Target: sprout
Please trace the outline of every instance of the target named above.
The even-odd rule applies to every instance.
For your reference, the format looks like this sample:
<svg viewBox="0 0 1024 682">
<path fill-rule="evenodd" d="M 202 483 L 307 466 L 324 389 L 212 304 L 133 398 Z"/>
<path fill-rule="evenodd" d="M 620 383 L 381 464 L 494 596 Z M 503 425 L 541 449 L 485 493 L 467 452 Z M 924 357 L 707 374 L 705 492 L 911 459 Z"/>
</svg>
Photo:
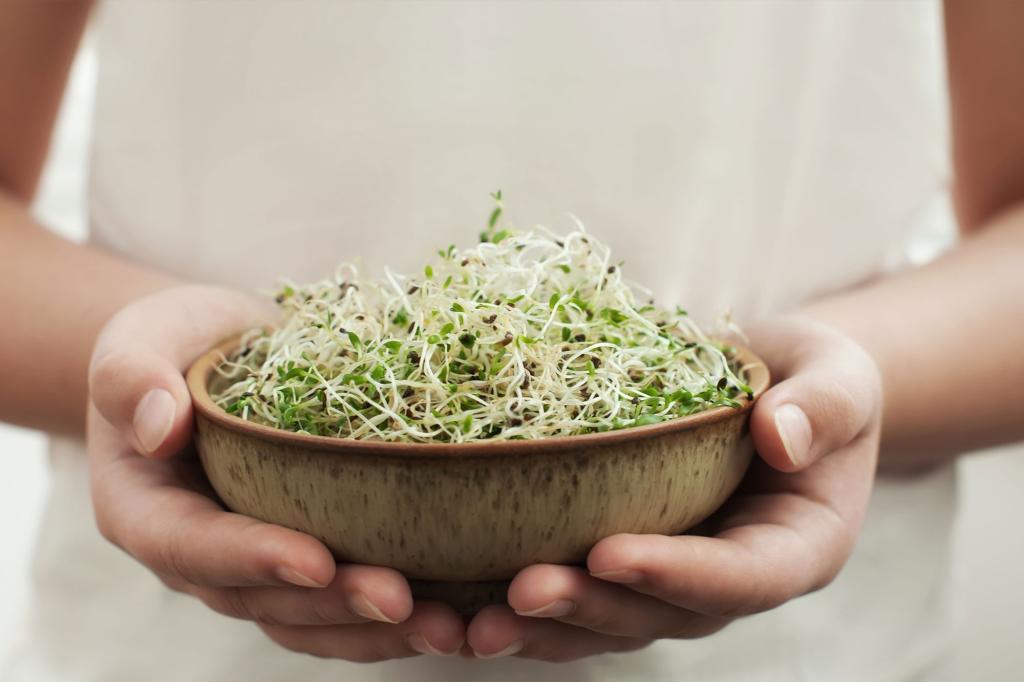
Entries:
<svg viewBox="0 0 1024 682">
<path fill-rule="evenodd" d="M 352 265 L 342 265 L 333 279 L 304 286 L 286 285 L 275 298 L 286 314 L 283 324 L 273 331 L 254 330 L 243 336 L 241 347 L 217 369 L 227 380 L 213 398 L 228 412 L 257 423 L 304 433 L 359 439 L 414 442 L 463 442 L 487 439 L 529 439 L 590 433 L 651 424 L 721 406 L 736 407 L 752 394 L 731 348 L 708 339 L 680 307 L 671 312 L 637 299 L 640 289 L 623 278 L 621 263 L 611 266 L 610 249 L 581 228 L 560 237 L 540 227 L 524 233 L 501 227 L 501 193 L 494 194 L 497 205 L 477 246 L 463 250 L 449 245 L 417 278 L 388 272 L 383 280 L 362 279 Z"/>
</svg>

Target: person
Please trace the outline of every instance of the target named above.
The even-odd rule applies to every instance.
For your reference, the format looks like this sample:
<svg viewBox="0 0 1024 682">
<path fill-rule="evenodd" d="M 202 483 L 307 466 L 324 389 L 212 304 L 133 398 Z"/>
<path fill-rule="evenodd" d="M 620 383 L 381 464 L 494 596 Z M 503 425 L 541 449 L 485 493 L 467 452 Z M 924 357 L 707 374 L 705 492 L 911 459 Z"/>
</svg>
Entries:
<svg viewBox="0 0 1024 682">
<path fill-rule="evenodd" d="M 3 257 L 0 419 L 50 432 L 53 486 L 36 556 L 31 621 L 6 671 L 11 680 L 413 680 L 940 679 L 950 674 L 944 587 L 955 481 L 951 463 L 960 452 L 1024 437 L 1014 386 L 1023 378 L 1024 125 L 1023 5 L 992 0 L 948 0 L 944 7 L 955 209 L 962 238 L 952 251 L 925 267 L 899 267 L 893 259 L 944 187 L 944 105 L 929 68 L 939 63 L 939 6 L 929 3 L 553 3 L 103 2 L 96 13 L 100 65 L 90 177 L 90 244 L 72 244 L 39 228 L 29 213 L 68 68 L 92 9 L 88 0 L 6 3 L 0 7 L 0 253 Z M 358 256 L 367 270 L 409 270 L 440 245 L 473 240 L 496 188 L 503 188 L 512 219 L 558 227 L 566 210 L 579 215 L 667 305 L 682 303 L 700 320 L 730 308 L 776 380 L 753 411 L 751 430 L 760 456 L 740 490 L 702 536 L 617 535 L 598 542 L 584 567 L 542 565 L 525 568 L 511 583 L 507 600 L 465 620 L 441 603 L 413 603 L 405 578 L 389 568 L 340 564 L 312 537 L 227 512 L 205 493 L 189 450 L 192 413 L 181 371 L 201 352 L 236 330 L 273 319 L 255 290 L 283 275 L 307 282 Z"/>
</svg>

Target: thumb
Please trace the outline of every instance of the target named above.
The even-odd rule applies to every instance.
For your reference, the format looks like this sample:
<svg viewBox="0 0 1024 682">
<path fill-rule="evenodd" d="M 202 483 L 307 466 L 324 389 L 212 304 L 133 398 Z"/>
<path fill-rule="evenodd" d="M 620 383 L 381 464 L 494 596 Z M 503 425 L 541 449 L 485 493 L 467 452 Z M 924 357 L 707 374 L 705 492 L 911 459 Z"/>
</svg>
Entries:
<svg viewBox="0 0 1024 682">
<path fill-rule="evenodd" d="M 764 354 L 773 372 L 781 380 L 759 399 L 751 416 L 751 433 L 760 456 L 773 468 L 786 472 L 802 470 L 826 455 L 850 443 L 872 424 L 880 412 L 881 386 L 878 369 L 872 358 L 857 344 L 843 335 L 828 328 L 819 326 L 808 331 L 805 327 L 799 340 L 774 339 L 787 344 L 786 350 L 775 354 L 770 347 Z M 777 363 L 772 363 L 772 355 L 778 355 Z"/>
<path fill-rule="evenodd" d="M 182 373 L 194 359 L 230 334 L 274 320 L 272 310 L 268 305 L 237 292 L 218 288 L 193 286 L 166 290 L 133 302 L 111 318 L 97 340 L 89 370 L 90 399 L 102 416 L 140 453 L 154 457 L 166 457 L 183 449 L 191 441 L 192 419 L 191 399 Z"/>
</svg>

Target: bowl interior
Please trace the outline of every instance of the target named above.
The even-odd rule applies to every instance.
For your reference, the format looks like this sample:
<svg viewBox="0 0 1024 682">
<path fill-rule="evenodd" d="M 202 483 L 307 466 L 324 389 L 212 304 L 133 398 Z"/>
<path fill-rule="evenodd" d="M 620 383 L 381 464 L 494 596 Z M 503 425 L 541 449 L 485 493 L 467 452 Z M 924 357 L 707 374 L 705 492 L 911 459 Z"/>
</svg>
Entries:
<svg viewBox="0 0 1024 682">
<path fill-rule="evenodd" d="M 361 440 L 295 433 L 248 421 L 228 413 L 213 401 L 210 393 L 226 380 L 214 370 L 240 343 L 240 334 L 222 342 L 195 361 L 187 372 L 187 382 L 196 412 L 220 426 L 258 439 L 284 444 L 291 444 L 311 449 L 399 456 L 446 456 L 504 454 L 517 451 L 530 452 L 567 450 L 588 446 L 602 446 L 655 437 L 716 422 L 749 410 L 770 384 L 770 375 L 766 364 L 746 347 L 734 344 L 754 399 L 739 398 L 740 408 L 720 407 L 654 424 L 596 433 L 527 440 L 499 440 L 462 443 L 414 443 Z"/>
</svg>

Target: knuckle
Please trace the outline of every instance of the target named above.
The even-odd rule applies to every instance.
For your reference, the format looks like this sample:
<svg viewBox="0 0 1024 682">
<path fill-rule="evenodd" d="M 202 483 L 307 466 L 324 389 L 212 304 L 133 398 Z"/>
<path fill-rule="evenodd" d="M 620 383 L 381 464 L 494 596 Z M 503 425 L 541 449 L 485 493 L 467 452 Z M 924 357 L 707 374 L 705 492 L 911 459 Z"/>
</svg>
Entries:
<svg viewBox="0 0 1024 682">
<path fill-rule="evenodd" d="M 649 647 L 654 643 L 655 639 L 636 638 L 638 639 L 627 639 L 623 642 L 622 647 L 619 651 L 622 652 L 628 652 L 637 651 Z"/>
<path fill-rule="evenodd" d="M 306 654 L 319 658 L 329 658 L 324 653 L 316 650 L 311 647 L 306 639 L 293 633 L 291 629 L 263 624 L 259 624 L 260 628 L 269 639 L 279 646 L 294 653 Z"/>
<path fill-rule="evenodd" d="M 812 581 L 810 588 L 807 593 L 816 592 L 830 585 L 838 576 L 843 566 L 843 561 L 834 561 L 829 563 L 816 580 Z"/>
<path fill-rule="evenodd" d="M 250 598 L 241 588 L 229 587 L 211 591 L 202 597 L 202 601 L 209 607 L 220 614 L 237 619 L 251 621 L 267 626 L 280 626 L 287 625 L 272 613 L 262 607 L 258 601 Z"/>
<path fill-rule="evenodd" d="M 219 590 L 225 610 L 225 615 L 244 620 L 249 620 L 268 625 L 278 625 L 278 624 L 260 616 L 265 615 L 252 608 L 252 605 L 237 588 L 230 587 Z"/>
<path fill-rule="evenodd" d="M 122 547 L 116 525 L 107 513 L 105 513 L 98 507 L 94 506 L 94 518 L 96 527 L 102 538 L 108 542 L 118 547 Z"/>
<path fill-rule="evenodd" d="M 605 633 L 618 634 L 622 632 L 625 624 L 613 614 L 603 609 L 595 611 L 590 611 L 577 614 L 574 619 L 578 624 L 588 630 Z"/>
<path fill-rule="evenodd" d="M 173 591 L 196 596 L 202 601 L 204 600 L 196 594 L 190 585 L 178 577 L 169 574 L 153 571 L 154 575 L 169 589 Z"/>
<path fill-rule="evenodd" d="M 848 382 L 842 377 L 831 377 L 821 387 L 821 391 L 813 400 L 810 406 L 817 413 L 820 420 L 834 432 L 838 426 L 845 432 L 852 426 L 860 411 L 860 402 L 855 397 Z M 844 433 L 843 436 L 852 435 Z"/>
<path fill-rule="evenodd" d="M 775 608 L 788 600 L 781 592 L 777 577 L 779 570 L 774 567 L 766 567 L 753 572 L 745 589 L 735 589 L 731 591 L 721 608 L 715 609 L 711 616 L 728 620 L 764 612 Z"/>
<path fill-rule="evenodd" d="M 311 595 L 307 601 L 310 621 L 309 624 L 318 625 L 330 625 L 337 624 L 347 621 L 337 611 L 335 607 L 335 600 L 331 599 L 322 599 L 317 595 Z"/>
<path fill-rule="evenodd" d="M 762 596 L 747 598 L 732 604 L 726 607 L 715 610 L 715 615 L 722 618 L 731 619 L 755 614 L 770 610 L 778 605 L 775 599 L 763 594 Z"/>
<path fill-rule="evenodd" d="M 90 394 L 102 396 L 104 387 L 118 382 L 121 378 L 126 367 L 130 365 L 130 355 L 122 349 L 116 348 L 105 350 L 92 359 L 89 370 L 89 386 Z M 98 403 L 97 407 L 103 411 L 104 405 Z"/>
<path fill-rule="evenodd" d="M 156 560 L 169 572 L 182 578 L 187 582 L 196 584 L 200 582 L 198 573 L 188 558 L 187 545 L 182 535 L 184 524 L 169 534 L 163 541 L 158 544 L 156 551 Z"/>
<path fill-rule="evenodd" d="M 720 631 L 732 622 L 735 618 L 722 616 L 709 616 L 693 614 L 685 614 L 659 631 L 650 635 L 658 639 L 666 638 L 677 639 L 697 639 L 705 637 Z"/>
</svg>

